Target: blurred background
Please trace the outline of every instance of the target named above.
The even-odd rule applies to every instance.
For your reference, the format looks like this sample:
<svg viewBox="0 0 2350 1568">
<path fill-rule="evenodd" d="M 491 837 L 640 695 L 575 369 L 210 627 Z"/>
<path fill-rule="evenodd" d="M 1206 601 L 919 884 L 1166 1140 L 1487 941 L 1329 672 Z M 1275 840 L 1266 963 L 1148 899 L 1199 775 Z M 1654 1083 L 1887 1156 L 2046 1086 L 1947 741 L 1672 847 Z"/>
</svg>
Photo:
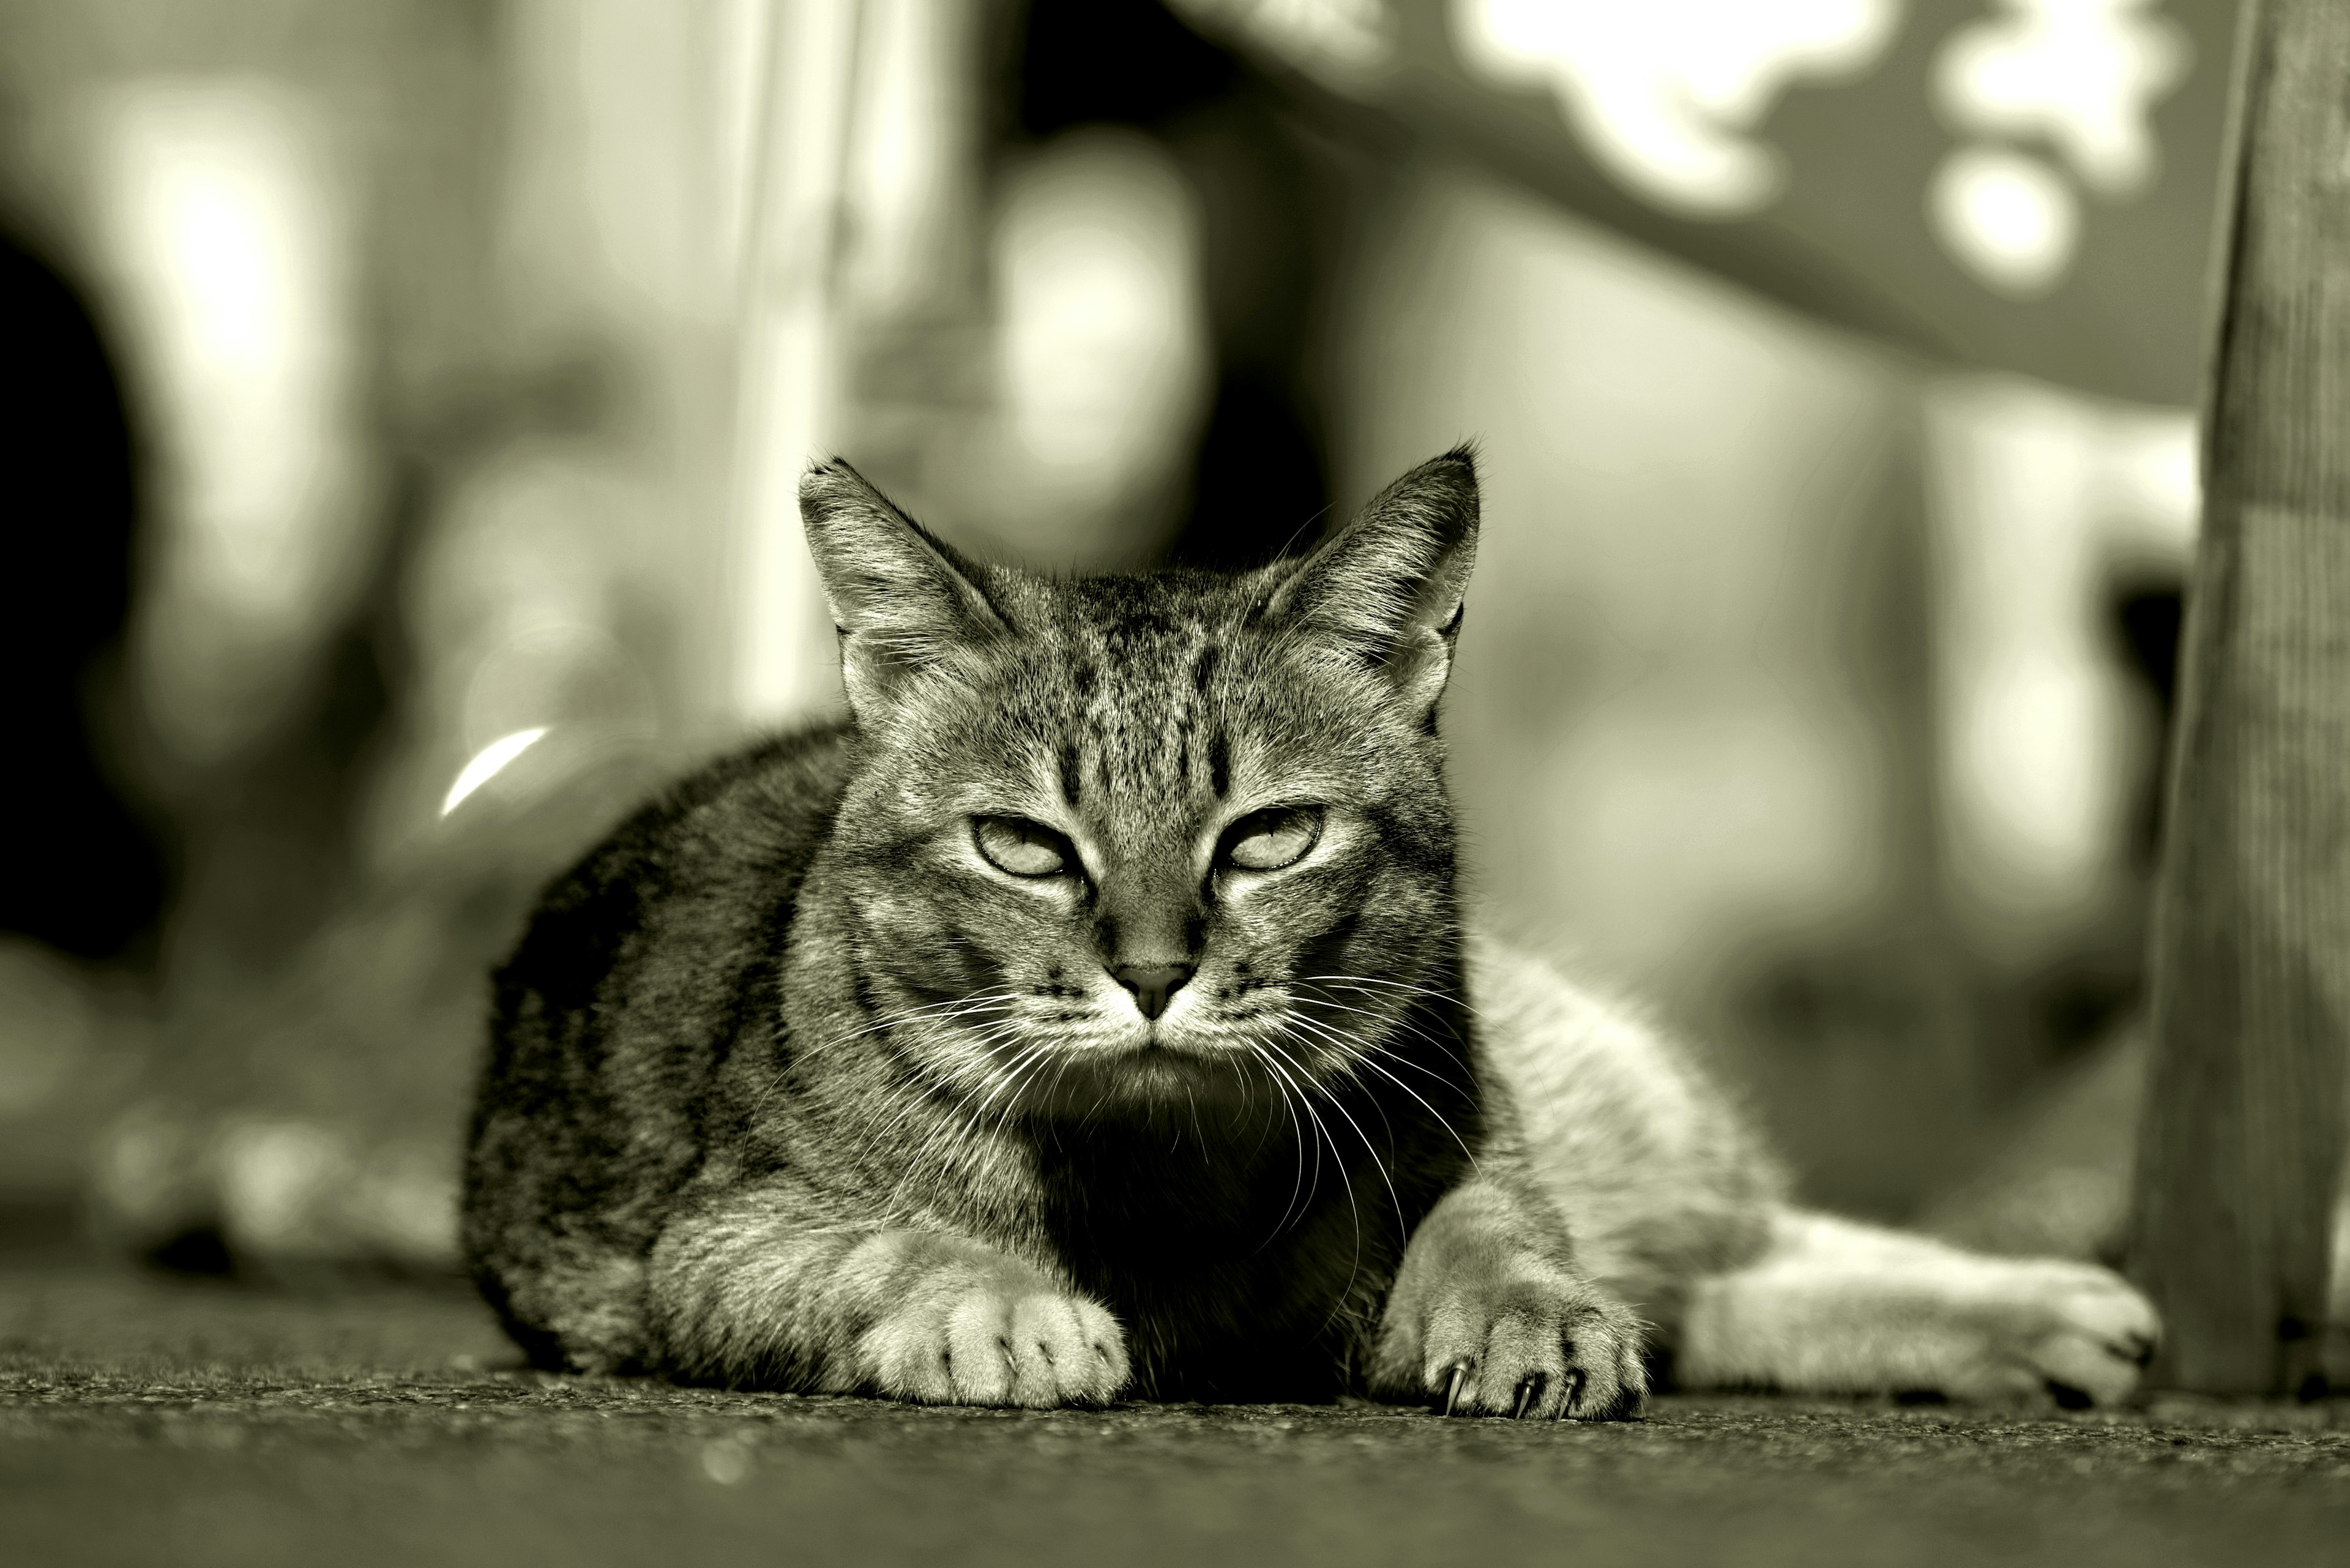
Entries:
<svg viewBox="0 0 2350 1568">
<path fill-rule="evenodd" d="M 2118 1239 L 2140 1069 L 2134 1031 L 2180 597 L 2198 509 L 2194 418 L 2233 9 L 2222 0 L 0 0 L 0 342 L 5 342 L 7 867 L 0 875 L 0 1245 L 102 1244 L 196 1272 L 450 1270 L 456 1166 L 491 966 L 537 890 L 648 788 L 728 742 L 836 701 L 831 641 L 791 501 L 804 462 L 838 451 L 959 546 L 1057 570 L 1263 562 L 1464 436 L 1482 443 L 1487 527 L 1446 724 L 1482 918 L 1703 1044 L 1787 1152 L 1809 1199 L 1993 1245 L 2095 1253 Z"/>
</svg>

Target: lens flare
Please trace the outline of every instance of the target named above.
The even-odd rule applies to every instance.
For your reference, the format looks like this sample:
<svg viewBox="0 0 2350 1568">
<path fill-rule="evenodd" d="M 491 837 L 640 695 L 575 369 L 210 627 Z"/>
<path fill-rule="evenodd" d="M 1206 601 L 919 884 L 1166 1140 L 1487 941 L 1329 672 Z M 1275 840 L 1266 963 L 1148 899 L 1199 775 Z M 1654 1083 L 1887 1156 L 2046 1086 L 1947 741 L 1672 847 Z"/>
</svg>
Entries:
<svg viewBox="0 0 2350 1568">
<path fill-rule="evenodd" d="M 440 815 L 446 817 L 464 800 L 546 734 L 547 727 L 541 726 L 511 732 L 491 742 L 471 759 L 460 772 L 444 798 Z"/>
</svg>

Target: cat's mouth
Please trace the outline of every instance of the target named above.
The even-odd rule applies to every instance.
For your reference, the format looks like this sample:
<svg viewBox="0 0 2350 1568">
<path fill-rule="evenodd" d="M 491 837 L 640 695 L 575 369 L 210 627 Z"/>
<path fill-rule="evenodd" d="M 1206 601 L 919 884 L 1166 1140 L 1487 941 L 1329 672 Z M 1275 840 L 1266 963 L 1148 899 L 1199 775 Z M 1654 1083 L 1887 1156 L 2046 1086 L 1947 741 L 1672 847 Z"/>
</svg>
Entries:
<svg viewBox="0 0 2350 1568">
<path fill-rule="evenodd" d="M 1098 1116 L 1165 1108 L 1240 1107 L 1274 1101 L 1280 1092 L 1264 1069 L 1259 1052 L 1248 1042 L 1169 1027 L 1164 1021 L 1137 1022 L 1133 1029 L 1072 1038 L 1029 1054 L 1020 1083 L 1006 1093 L 1029 1114 L 1051 1116 Z"/>
</svg>

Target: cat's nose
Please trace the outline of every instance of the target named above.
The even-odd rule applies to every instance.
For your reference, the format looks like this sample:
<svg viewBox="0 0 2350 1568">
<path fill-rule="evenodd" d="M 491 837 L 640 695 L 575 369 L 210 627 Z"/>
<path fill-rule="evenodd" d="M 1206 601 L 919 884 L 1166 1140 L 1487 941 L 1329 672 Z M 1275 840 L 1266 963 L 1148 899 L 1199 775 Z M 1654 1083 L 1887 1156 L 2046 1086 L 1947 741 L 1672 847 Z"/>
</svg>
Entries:
<svg viewBox="0 0 2350 1568">
<path fill-rule="evenodd" d="M 1146 1019 L 1155 1020 L 1165 1012 L 1171 995 L 1186 982 L 1193 971 L 1194 966 L 1187 963 L 1150 965 L 1120 964 L 1110 971 L 1119 983 L 1134 994 L 1139 1007 Z"/>
</svg>

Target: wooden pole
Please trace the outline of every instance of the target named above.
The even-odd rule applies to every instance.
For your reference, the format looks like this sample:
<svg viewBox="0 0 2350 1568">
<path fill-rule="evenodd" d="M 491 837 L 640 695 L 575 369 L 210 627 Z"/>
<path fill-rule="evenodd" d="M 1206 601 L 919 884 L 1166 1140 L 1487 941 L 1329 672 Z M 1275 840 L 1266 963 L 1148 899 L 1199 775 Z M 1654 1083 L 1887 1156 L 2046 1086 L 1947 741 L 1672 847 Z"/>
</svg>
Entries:
<svg viewBox="0 0 2350 1568">
<path fill-rule="evenodd" d="M 756 110 L 760 122 L 747 167 L 746 250 L 738 347 L 740 356 L 731 572 L 735 588 L 735 708 L 739 721 L 765 727 L 805 718 L 837 691 L 831 625 L 801 531 L 797 507 L 799 476 L 837 438 L 837 290 L 843 182 L 856 105 L 851 98 L 860 18 L 870 0 L 764 0 L 768 56 Z"/>
<path fill-rule="evenodd" d="M 2153 939 L 2153 1063 L 2136 1182 L 2132 1270 L 2165 1314 L 2168 1338 L 2154 1372 L 2155 1385 L 2233 1394 L 2321 1390 L 2332 1210 L 2341 1171 L 2350 1014 L 2350 6 L 2340 0 L 2246 0 L 2230 156 L 2230 218 L 2207 412 L 2206 514 L 2186 628 L 2185 675 Z"/>
</svg>

